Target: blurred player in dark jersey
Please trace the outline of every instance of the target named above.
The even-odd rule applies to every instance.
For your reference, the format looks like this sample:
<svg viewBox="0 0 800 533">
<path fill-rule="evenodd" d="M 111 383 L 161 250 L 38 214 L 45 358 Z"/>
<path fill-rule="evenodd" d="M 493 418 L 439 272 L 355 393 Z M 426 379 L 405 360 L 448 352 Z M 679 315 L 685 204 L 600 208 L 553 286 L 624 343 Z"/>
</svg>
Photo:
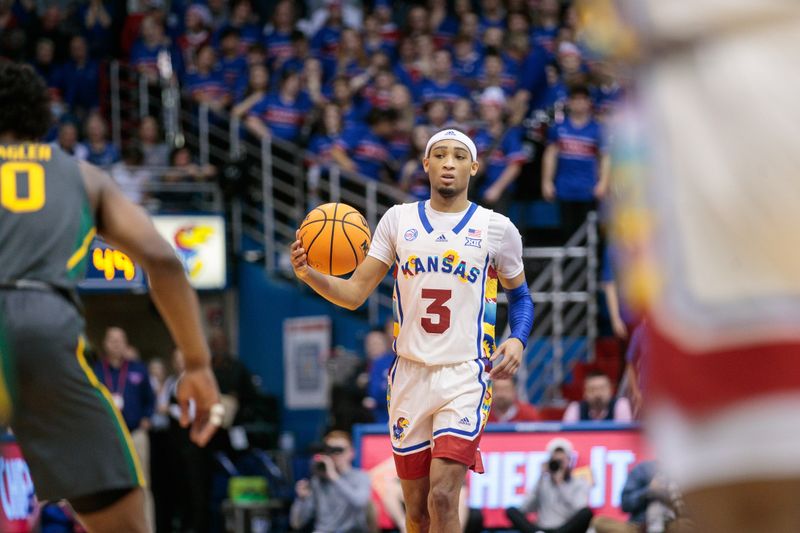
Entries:
<svg viewBox="0 0 800 533">
<path fill-rule="evenodd" d="M 176 342 L 186 356 L 187 368 L 176 393 L 183 408 L 182 424 L 189 425 L 189 400 L 197 409 L 190 434 L 196 443 L 204 446 L 221 422 L 218 389 L 209 365 L 209 353 L 201 328 L 197 298 L 169 244 L 161 238 L 142 209 L 129 202 L 106 173 L 88 163 L 79 162 L 56 147 L 37 142 L 49 129 L 50 113 L 46 86 L 30 67 L 0 62 L 0 363 L 0 423 L 9 422 L 25 455 L 39 499 L 54 501 L 67 499 L 90 532 L 146 532 L 143 473 L 123 420 L 108 390 L 99 381 L 85 360 L 84 320 L 75 290 L 84 273 L 89 247 L 96 233 L 121 250 L 148 272 L 152 296 Z"/>
</svg>

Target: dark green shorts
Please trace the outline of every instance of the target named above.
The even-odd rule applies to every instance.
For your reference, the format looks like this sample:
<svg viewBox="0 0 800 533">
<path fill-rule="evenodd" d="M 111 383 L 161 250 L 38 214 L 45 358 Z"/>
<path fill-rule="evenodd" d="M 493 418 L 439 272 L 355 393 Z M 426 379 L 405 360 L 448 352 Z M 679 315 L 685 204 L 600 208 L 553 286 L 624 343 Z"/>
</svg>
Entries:
<svg viewBox="0 0 800 533">
<path fill-rule="evenodd" d="M 135 453 L 129 433 L 107 390 L 97 379 L 84 357 L 83 318 L 72 303 L 58 293 L 42 290 L 0 289 L 0 417 L 5 412 L 30 469 L 37 497 L 49 501 L 82 497 L 109 490 L 131 488 L 144 485 L 144 476 Z"/>
</svg>

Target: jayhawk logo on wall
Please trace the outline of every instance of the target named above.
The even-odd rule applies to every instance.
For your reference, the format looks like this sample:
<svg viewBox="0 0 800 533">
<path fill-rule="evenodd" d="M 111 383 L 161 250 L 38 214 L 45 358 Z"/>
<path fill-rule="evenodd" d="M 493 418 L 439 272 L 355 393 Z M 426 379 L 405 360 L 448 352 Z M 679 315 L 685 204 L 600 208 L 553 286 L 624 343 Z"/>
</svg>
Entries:
<svg viewBox="0 0 800 533">
<path fill-rule="evenodd" d="M 201 245 L 207 242 L 214 232 L 213 228 L 209 226 L 199 225 L 190 225 L 182 227 L 175 232 L 174 237 L 174 241 L 176 249 L 190 279 L 195 278 L 203 268 L 203 263 L 199 256 L 198 249 Z"/>
<path fill-rule="evenodd" d="M 399 441 L 403 439 L 405 429 L 409 427 L 410 423 L 407 419 L 403 417 L 399 417 L 396 422 L 392 427 L 392 435 L 395 440 Z"/>
</svg>

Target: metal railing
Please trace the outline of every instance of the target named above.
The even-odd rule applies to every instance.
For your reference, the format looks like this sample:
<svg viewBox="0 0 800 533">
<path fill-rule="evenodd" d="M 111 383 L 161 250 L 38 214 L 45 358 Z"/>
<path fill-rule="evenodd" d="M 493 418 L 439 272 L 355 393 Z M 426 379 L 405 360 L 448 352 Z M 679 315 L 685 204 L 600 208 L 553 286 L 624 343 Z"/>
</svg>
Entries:
<svg viewBox="0 0 800 533">
<path fill-rule="evenodd" d="M 185 211 L 215 213 L 223 213 L 225 208 L 222 190 L 215 179 L 211 178 L 207 181 L 173 181 L 177 179 L 183 179 L 191 177 L 183 167 L 177 167 L 117 165 L 105 168 L 116 181 L 121 170 L 130 175 L 148 175 L 148 179 L 134 185 L 122 183 L 122 190 L 124 194 L 144 207 L 149 211 L 155 213 L 164 213 L 170 211 Z"/>
<path fill-rule="evenodd" d="M 536 309 L 534 325 L 524 356 L 525 363 L 519 370 L 518 386 L 520 395 L 538 403 L 558 404 L 563 401 L 560 388 L 576 363 L 593 361 L 595 342 L 597 338 L 597 299 L 599 262 L 598 255 L 599 238 L 597 213 L 591 212 L 584 223 L 563 247 L 527 247 L 523 249 L 523 258 L 527 272 L 534 272 L 529 287 Z M 507 304 L 505 294 L 498 294 L 498 304 Z M 510 330 L 507 324 L 502 338 L 508 337 Z"/>
</svg>

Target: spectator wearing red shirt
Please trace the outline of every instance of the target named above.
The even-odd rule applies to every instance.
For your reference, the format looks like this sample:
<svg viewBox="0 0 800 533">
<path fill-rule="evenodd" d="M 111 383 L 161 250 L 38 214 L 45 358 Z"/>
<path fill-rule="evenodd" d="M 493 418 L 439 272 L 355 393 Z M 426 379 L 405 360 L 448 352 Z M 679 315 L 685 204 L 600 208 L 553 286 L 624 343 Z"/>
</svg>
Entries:
<svg viewBox="0 0 800 533">
<path fill-rule="evenodd" d="M 490 423 L 501 423 L 534 422 L 541 420 L 538 412 L 535 407 L 526 402 L 519 399 L 517 392 L 517 386 L 514 379 L 498 379 L 493 381 L 492 400 L 492 405 L 488 421 Z"/>
</svg>

